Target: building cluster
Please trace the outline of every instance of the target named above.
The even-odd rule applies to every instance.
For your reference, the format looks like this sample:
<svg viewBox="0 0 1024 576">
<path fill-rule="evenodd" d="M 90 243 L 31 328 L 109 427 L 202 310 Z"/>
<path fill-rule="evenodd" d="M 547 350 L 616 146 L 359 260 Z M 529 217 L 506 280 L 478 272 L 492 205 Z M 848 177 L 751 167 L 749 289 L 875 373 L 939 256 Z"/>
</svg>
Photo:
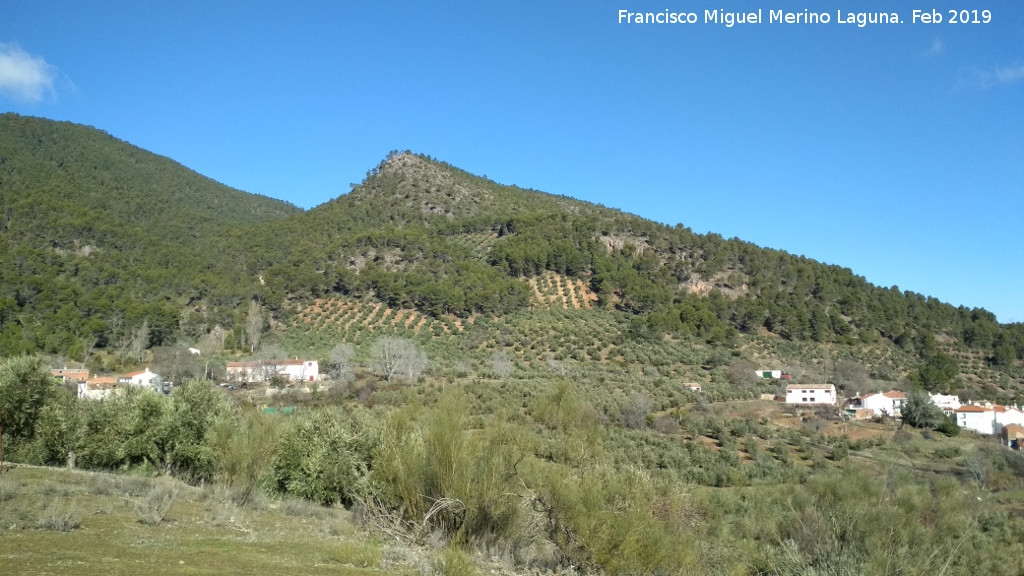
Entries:
<svg viewBox="0 0 1024 576">
<path fill-rule="evenodd" d="M 150 388 L 167 394 L 170 390 L 169 383 L 147 367 L 143 370 L 117 376 L 91 376 L 87 369 L 74 369 L 64 368 L 51 370 L 51 374 L 62 384 L 76 385 L 78 398 L 101 399 L 132 386 Z M 316 360 L 272 360 L 259 362 L 234 362 L 227 365 L 228 378 L 238 382 L 265 382 L 276 376 L 288 382 L 313 382 L 321 379 L 318 364 Z"/>
<path fill-rule="evenodd" d="M 1001 436 L 1007 445 L 1019 448 L 1024 446 L 1024 412 L 1017 406 L 1004 406 L 986 402 L 962 404 L 957 395 L 929 394 L 930 400 L 961 428 L 970 430 L 980 434 Z M 845 411 L 853 419 L 869 419 L 883 417 L 900 419 L 907 400 L 907 394 L 897 391 L 871 393 L 849 399 L 845 405 Z M 785 404 L 812 406 L 838 406 L 839 401 L 835 387 L 830 384 L 791 384 L 786 387 Z"/>
</svg>

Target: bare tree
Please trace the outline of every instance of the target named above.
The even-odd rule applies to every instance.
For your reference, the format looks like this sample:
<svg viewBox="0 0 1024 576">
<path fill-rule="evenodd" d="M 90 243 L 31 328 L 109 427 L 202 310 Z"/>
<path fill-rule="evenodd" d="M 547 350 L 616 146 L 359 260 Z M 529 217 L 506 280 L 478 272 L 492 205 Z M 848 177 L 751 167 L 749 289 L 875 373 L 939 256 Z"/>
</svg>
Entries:
<svg viewBox="0 0 1024 576">
<path fill-rule="evenodd" d="M 567 362 L 555 358 L 550 354 L 545 362 L 549 368 L 560 376 L 566 376 L 571 372 L 571 368 Z"/>
<path fill-rule="evenodd" d="M 251 353 L 254 353 L 259 344 L 264 325 L 264 319 L 261 307 L 256 301 L 251 301 L 245 323 L 245 332 L 248 337 Z"/>
<path fill-rule="evenodd" d="M 732 363 L 727 370 L 727 378 L 731 384 L 742 390 L 746 390 L 763 383 L 763 379 L 758 377 L 756 367 L 753 363 L 747 360 L 739 359 Z"/>
<path fill-rule="evenodd" d="M 211 377 L 209 367 L 213 356 L 217 353 L 223 350 L 224 341 L 226 337 L 226 332 L 220 325 L 216 325 L 209 333 L 201 337 L 196 343 L 196 347 L 200 352 L 204 367 L 203 375 L 207 378 Z"/>
<path fill-rule="evenodd" d="M 135 361 L 140 362 L 144 360 L 146 349 L 149 343 L 150 331 L 148 323 L 148 319 L 144 319 L 142 323 L 133 333 L 129 345 L 131 356 Z"/>
<path fill-rule="evenodd" d="M 831 379 L 838 389 L 859 391 L 862 387 L 866 385 L 866 372 L 863 365 L 853 360 L 846 359 L 838 362 L 834 366 Z"/>
<path fill-rule="evenodd" d="M 648 414 L 649 416 L 653 408 L 653 402 L 650 397 L 642 392 L 634 392 L 631 396 L 630 400 L 622 411 L 623 422 L 626 427 L 632 429 L 640 429 L 646 427 Z"/>
<path fill-rule="evenodd" d="M 383 337 L 375 342 L 372 349 L 372 364 L 373 370 L 389 382 L 397 376 L 405 377 L 411 383 L 415 382 L 425 369 L 428 362 L 427 355 L 408 340 L 392 337 Z"/>
<path fill-rule="evenodd" d="M 339 343 L 333 347 L 329 354 L 328 361 L 328 373 L 335 382 L 342 383 L 350 382 L 353 378 L 355 365 L 354 361 L 355 349 L 353 345 L 348 343 Z"/>
<path fill-rule="evenodd" d="M 497 378 L 506 378 L 511 372 L 513 367 L 511 359 L 508 353 L 504 351 L 498 351 L 491 355 L 491 373 Z"/>
<path fill-rule="evenodd" d="M 254 360 L 256 364 L 254 377 L 260 381 L 270 382 L 276 378 L 280 373 L 283 360 L 288 358 L 284 350 L 279 345 L 271 344 L 262 348 L 259 353 L 254 355 Z"/>
</svg>

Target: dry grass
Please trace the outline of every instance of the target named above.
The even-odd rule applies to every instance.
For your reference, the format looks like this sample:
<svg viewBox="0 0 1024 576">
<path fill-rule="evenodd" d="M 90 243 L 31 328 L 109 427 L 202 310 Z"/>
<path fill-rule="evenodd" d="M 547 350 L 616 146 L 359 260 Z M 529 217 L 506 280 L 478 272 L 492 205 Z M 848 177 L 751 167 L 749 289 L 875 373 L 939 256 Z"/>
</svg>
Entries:
<svg viewBox="0 0 1024 576">
<path fill-rule="evenodd" d="M 0 476 L 0 493 L 6 499 L 0 507 L 0 571 L 4 576 L 27 574 L 71 574 L 86 576 L 115 574 L 190 575 L 306 574 L 321 575 L 416 574 L 414 567 L 387 562 L 387 551 L 382 544 L 359 536 L 343 510 L 287 504 L 288 514 L 278 505 L 239 508 L 226 495 L 177 484 L 167 479 L 148 479 L 62 470 L 19 467 Z M 140 523 L 135 507 L 165 506 L 169 494 L 174 494 L 158 525 Z M 74 494 L 64 498 L 54 498 L 45 494 Z"/>
</svg>

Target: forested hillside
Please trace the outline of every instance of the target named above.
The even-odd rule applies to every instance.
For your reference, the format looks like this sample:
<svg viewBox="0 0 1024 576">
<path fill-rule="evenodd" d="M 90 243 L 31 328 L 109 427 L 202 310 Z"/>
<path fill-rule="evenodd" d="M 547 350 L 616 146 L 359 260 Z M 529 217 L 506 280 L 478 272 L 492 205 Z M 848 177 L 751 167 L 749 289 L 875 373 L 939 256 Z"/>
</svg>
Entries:
<svg viewBox="0 0 1024 576">
<path fill-rule="evenodd" d="M 595 296 L 594 308 L 625 315 L 630 340 L 689 339 L 720 350 L 735 350 L 750 338 L 769 336 L 786 341 L 853 347 L 888 346 L 915 360 L 899 368 L 927 390 L 954 391 L 960 370 L 955 351 L 982 358 L 987 370 L 998 370 L 1002 393 L 1018 394 L 1024 345 L 1023 325 L 999 325 L 987 310 L 954 307 L 923 295 L 874 286 L 850 270 L 711 234 L 696 234 L 681 225 L 669 226 L 578 200 L 495 183 L 424 156 L 393 152 L 347 194 L 309 211 L 221 186 L 167 159 L 158 157 L 88 127 L 5 114 L 0 119 L 0 205 L 3 209 L 0 278 L 0 356 L 39 350 L 81 359 L 90 348 L 122 348 L 145 327 L 143 348 L 200 338 L 218 326 L 234 336 L 228 343 L 241 346 L 244 319 L 252 301 L 269 314 L 271 326 L 281 326 L 317 298 L 370 299 L 393 309 L 413 309 L 432 317 L 502 316 L 535 308 L 530 281 L 550 272 L 583 284 Z"/>
<path fill-rule="evenodd" d="M 147 346 L 176 341 L 182 331 L 182 309 L 190 304 L 201 305 L 210 314 L 228 323 L 235 308 L 251 298 L 254 280 L 236 265 L 237 233 L 302 211 L 287 203 L 234 190 L 195 173 L 170 160 L 147 152 L 94 129 L 69 123 L 3 113 L 0 122 L 0 356 L 39 350 L 81 358 L 87 348 L 117 346 L 147 323 Z"/>
</svg>

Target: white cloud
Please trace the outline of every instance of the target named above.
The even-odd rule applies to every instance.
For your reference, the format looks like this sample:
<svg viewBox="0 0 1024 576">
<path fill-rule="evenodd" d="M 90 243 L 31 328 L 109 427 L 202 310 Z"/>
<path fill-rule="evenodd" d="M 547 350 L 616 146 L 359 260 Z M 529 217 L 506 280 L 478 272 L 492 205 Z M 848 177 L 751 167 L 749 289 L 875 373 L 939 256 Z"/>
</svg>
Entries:
<svg viewBox="0 0 1024 576">
<path fill-rule="evenodd" d="M 960 85 L 965 88 L 986 89 L 991 89 L 1000 86 L 1008 85 L 1024 81 L 1024 65 L 1019 65 L 1015 66 L 1004 66 L 986 70 L 976 69 L 968 72 L 963 76 Z"/>
<path fill-rule="evenodd" d="M 44 96 L 53 93 L 55 69 L 45 62 L 43 58 L 29 54 L 15 44 L 0 43 L 0 94 L 7 94 L 19 100 L 33 102 L 41 101 Z"/>
<path fill-rule="evenodd" d="M 1013 67 L 1004 67 L 996 69 L 993 75 L 995 81 L 999 84 L 1008 84 L 1024 80 L 1024 65 Z"/>
<path fill-rule="evenodd" d="M 934 38 L 929 47 L 924 54 L 927 56 L 937 56 L 942 55 L 945 51 L 945 45 L 943 41 L 939 38 Z"/>
</svg>

